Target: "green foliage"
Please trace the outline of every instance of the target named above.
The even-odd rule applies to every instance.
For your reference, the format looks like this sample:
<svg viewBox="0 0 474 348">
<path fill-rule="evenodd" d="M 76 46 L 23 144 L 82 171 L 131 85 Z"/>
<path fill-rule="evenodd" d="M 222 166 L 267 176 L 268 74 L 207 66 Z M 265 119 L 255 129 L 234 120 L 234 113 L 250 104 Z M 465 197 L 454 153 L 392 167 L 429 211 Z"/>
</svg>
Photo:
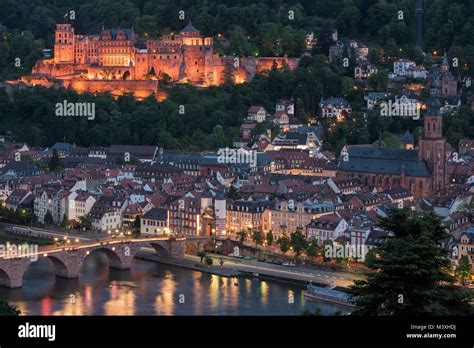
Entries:
<svg viewBox="0 0 474 348">
<path fill-rule="evenodd" d="M 280 249 L 283 253 L 286 253 L 290 248 L 290 239 L 288 236 L 284 235 L 283 235 L 278 238 L 277 243 L 279 245 Z"/>
<path fill-rule="evenodd" d="M 304 235 L 301 230 L 298 230 L 290 234 L 290 245 L 292 248 L 297 258 L 307 247 L 307 241 Z"/>
<path fill-rule="evenodd" d="M 140 217 L 138 214 L 135 219 L 133 224 L 133 228 L 136 230 L 139 230 L 140 229 L 141 221 Z"/>
<path fill-rule="evenodd" d="M 0 316 L 17 316 L 21 314 L 21 311 L 15 307 L 11 305 L 10 305 L 4 300 L 0 298 Z"/>
<path fill-rule="evenodd" d="M 200 262 L 202 263 L 205 257 L 206 257 L 206 253 L 203 251 L 198 251 L 197 256 L 200 257 Z"/>
<path fill-rule="evenodd" d="M 369 82 L 369 86 L 374 90 L 380 92 L 385 92 L 387 91 L 388 81 L 388 73 L 385 71 L 378 71 L 377 73 L 370 76 L 368 82 Z"/>
<path fill-rule="evenodd" d="M 323 312 L 321 308 L 320 307 L 316 307 L 313 311 L 306 309 L 304 309 L 301 313 L 301 315 L 306 316 L 322 316 L 323 314 Z"/>
<path fill-rule="evenodd" d="M 209 266 L 211 266 L 213 263 L 213 259 L 211 257 L 207 256 L 204 259 L 204 263 Z"/>
<path fill-rule="evenodd" d="M 241 198 L 241 196 L 239 190 L 234 187 L 235 186 L 230 186 L 229 190 L 228 191 L 227 196 L 229 199 L 236 200 L 240 198 Z"/>
<path fill-rule="evenodd" d="M 399 138 L 391 133 L 386 132 L 382 134 L 382 139 L 384 143 L 384 146 L 388 148 L 401 148 L 401 143 Z"/>
<path fill-rule="evenodd" d="M 444 129 L 446 129 L 446 133 L 447 141 L 451 144 L 455 146 L 459 144 L 459 141 L 463 138 L 467 138 L 472 137 L 472 129 L 474 126 L 474 113 L 469 106 L 462 106 L 458 112 L 453 114 L 449 114 L 444 117 L 444 123 L 445 121 Z"/>
<path fill-rule="evenodd" d="M 464 254 L 460 259 L 457 267 L 455 271 L 455 274 L 458 280 L 464 285 L 466 285 L 471 276 L 471 265 L 470 265 L 468 257 Z"/>
<path fill-rule="evenodd" d="M 52 215 L 50 211 L 47 211 L 44 217 L 44 224 L 47 225 L 52 225 L 54 224 L 54 220 Z"/>
<path fill-rule="evenodd" d="M 75 33 L 94 34 L 103 27 L 132 27 L 141 36 L 156 37 L 166 32 L 179 32 L 190 18 L 203 35 L 215 37 L 216 50 L 226 55 L 259 56 L 285 55 L 302 58 L 296 71 L 274 70 L 260 74 L 249 84 L 233 85 L 231 76 L 226 76 L 229 83 L 222 87 L 199 89 L 188 86 L 169 86 L 169 76 L 161 73 L 159 80 L 169 94 L 169 99 L 160 103 L 151 98 L 139 103 L 128 95 L 115 100 L 107 93 L 96 97 L 63 90 L 46 90 L 39 87 L 19 91 L 11 102 L 5 94 L 0 94 L 0 133 L 12 131 L 14 140 L 27 142 L 33 146 L 49 146 L 64 139 L 79 146 L 106 146 L 113 143 L 158 145 L 165 148 L 195 152 L 230 145 L 237 136 L 247 108 L 255 104 L 262 105 L 268 110 L 273 109 L 275 100 L 293 97 L 296 102 L 295 115 L 303 122 L 317 115 L 320 97 L 345 96 L 359 112 L 364 104 L 362 91 L 353 90 L 353 81 L 347 77 L 354 69 L 341 70 L 327 64 L 327 55 L 304 56 L 304 36 L 312 30 L 317 36 L 323 28 L 336 28 L 343 38 L 360 39 L 370 46 L 369 59 L 380 66 L 379 71 L 368 80 L 373 90 L 384 91 L 387 87 L 387 69 L 391 69 L 391 59 L 382 60 L 382 55 L 414 59 L 418 64 L 423 61 L 422 51 L 414 46 L 415 13 L 413 0 L 358 1 L 354 0 L 301 0 L 290 5 L 282 2 L 218 0 L 213 2 L 119 0 L 81 0 L 76 3 Z M 53 46 L 55 24 L 63 21 L 63 14 L 71 10 L 69 2 L 22 0 L 4 0 L 0 14 L 0 79 L 15 78 L 28 73 L 44 48 Z M 426 51 L 448 52 L 449 58 L 459 58 L 459 68 L 453 68 L 453 73 L 461 78 L 474 75 L 474 18 L 468 14 L 473 12 L 474 3 L 463 0 L 438 0 L 425 3 L 427 23 L 426 38 Z M 372 142 L 385 132 L 396 133 L 407 128 L 405 121 L 368 116 L 366 120 L 355 112 L 353 118 L 326 130 L 325 149 L 338 152 L 346 143 L 358 144 Z M 96 102 L 96 119 L 91 122 L 84 119 L 54 117 L 54 104 L 66 100 L 73 102 Z M 473 112 L 465 107 L 455 116 L 446 118 L 446 137 L 453 146 L 462 138 L 468 136 L 474 121 Z M 186 12 L 186 22 L 177 18 L 180 9 Z M 179 114 L 178 105 L 186 105 L 185 115 Z M 295 20 L 288 19 L 289 8 L 295 12 Z M 14 67 L 15 58 L 20 58 L 21 67 Z M 397 19 L 398 11 L 403 11 L 403 20 Z M 327 126 L 326 120 L 317 120 Z"/>
<path fill-rule="evenodd" d="M 370 249 L 366 255 L 365 257 L 364 264 L 366 267 L 371 268 L 375 267 L 376 263 L 377 263 L 378 257 L 377 250 L 375 249 Z"/>
<path fill-rule="evenodd" d="M 315 257 L 321 254 L 321 248 L 318 244 L 316 240 L 311 240 L 308 244 L 307 242 L 306 250 L 306 254 L 310 257 Z"/>
<path fill-rule="evenodd" d="M 240 238 L 240 242 L 244 242 L 246 240 L 248 233 L 245 231 L 240 231 L 238 232 L 237 233 L 237 234 Z"/>
<path fill-rule="evenodd" d="M 86 215 L 88 216 L 83 216 L 79 217 L 78 226 L 81 229 L 90 229 L 92 226 L 92 219 L 90 215 Z"/>
<path fill-rule="evenodd" d="M 378 272 L 368 274 L 367 280 L 355 281 L 355 285 L 351 287 L 350 294 L 358 309 L 352 314 L 369 315 L 468 315 L 473 313 L 473 306 L 469 303 L 473 297 L 473 293 L 454 286 L 455 278 L 449 274 L 451 263 L 447 256 L 447 252 L 438 246 L 439 242 L 446 239 L 448 235 L 437 216 L 433 213 L 416 214 L 406 209 L 394 209 L 387 218 L 381 218 L 380 227 L 392 232 L 393 236 L 387 238 L 377 251 L 379 257 L 374 259 L 370 267 Z"/>
<path fill-rule="evenodd" d="M 274 236 L 272 230 L 269 230 L 266 235 L 265 238 L 268 246 L 271 246 L 273 244 L 274 240 Z"/>
<path fill-rule="evenodd" d="M 29 212 L 29 211 L 22 209 L 9 209 L 5 207 L 3 207 L 0 203 L 0 221 L 3 222 L 16 224 L 27 225 L 33 222 L 34 220 L 34 215 Z"/>
<path fill-rule="evenodd" d="M 57 151 L 55 149 L 49 162 L 48 167 L 50 171 L 57 171 L 61 170 L 61 166 L 59 156 Z"/>
<path fill-rule="evenodd" d="M 61 222 L 61 227 L 65 228 L 69 228 L 70 227 L 69 222 L 66 216 L 67 215 L 63 215 L 63 218 Z"/>
<path fill-rule="evenodd" d="M 263 243 L 264 237 L 263 233 L 259 230 L 255 230 L 254 232 L 253 230 L 252 237 L 253 241 L 258 245 L 261 245 Z"/>
</svg>

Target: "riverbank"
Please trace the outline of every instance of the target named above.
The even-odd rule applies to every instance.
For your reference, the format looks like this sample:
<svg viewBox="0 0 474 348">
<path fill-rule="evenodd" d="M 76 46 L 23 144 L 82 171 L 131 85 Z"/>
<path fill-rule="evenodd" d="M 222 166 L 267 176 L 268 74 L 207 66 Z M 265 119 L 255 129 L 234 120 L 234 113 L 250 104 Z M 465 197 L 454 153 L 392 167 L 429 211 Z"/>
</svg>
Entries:
<svg viewBox="0 0 474 348">
<path fill-rule="evenodd" d="M 236 277 L 240 276 L 240 274 L 234 270 L 223 267 L 217 266 L 209 266 L 202 263 L 196 263 L 195 261 L 188 259 L 173 259 L 160 257 L 152 252 L 140 250 L 135 256 L 135 258 L 142 260 L 155 262 L 173 266 L 180 267 L 192 270 L 221 276 L 229 278 Z"/>
<path fill-rule="evenodd" d="M 135 256 L 139 259 L 185 268 L 192 270 L 221 276 L 229 278 L 234 277 L 246 277 L 271 280 L 305 286 L 311 283 L 317 286 L 333 288 L 335 287 L 344 288 L 351 286 L 354 279 L 362 279 L 362 277 L 348 274 L 334 273 L 308 268 L 287 268 L 283 266 L 267 264 L 254 261 L 244 261 L 240 259 L 234 259 L 227 257 L 223 257 L 225 263 L 220 267 L 217 257 L 213 257 L 214 265 L 206 265 L 200 262 L 200 258 L 192 255 L 187 255 L 182 259 L 172 259 L 159 257 L 151 250 L 142 250 Z"/>
</svg>

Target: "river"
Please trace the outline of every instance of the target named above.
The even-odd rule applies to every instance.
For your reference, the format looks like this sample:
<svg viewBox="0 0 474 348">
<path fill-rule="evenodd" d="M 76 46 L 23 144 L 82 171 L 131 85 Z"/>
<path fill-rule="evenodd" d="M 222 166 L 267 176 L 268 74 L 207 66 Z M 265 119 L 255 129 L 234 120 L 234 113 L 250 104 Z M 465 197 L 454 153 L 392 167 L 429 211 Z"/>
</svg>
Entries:
<svg viewBox="0 0 474 348">
<path fill-rule="evenodd" d="M 209 315 L 300 315 L 304 309 L 314 311 L 318 306 L 324 315 L 330 315 L 338 311 L 345 313 L 345 307 L 305 300 L 302 295 L 304 290 L 302 286 L 272 281 L 244 278 L 228 278 L 157 263 L 135 259 L 131 270 L 119 270 L 109 269 L 106 254 L 94 253 L 86 258 L 79 279 L 64 279 L 55 277 L 52 263 L 47 259 L 41 258 L 30 266 L 24 276 L 22 288 L 14 289 L 0 288 L 0 296 L 19 308 L 23 315 Z"/>
</svg>

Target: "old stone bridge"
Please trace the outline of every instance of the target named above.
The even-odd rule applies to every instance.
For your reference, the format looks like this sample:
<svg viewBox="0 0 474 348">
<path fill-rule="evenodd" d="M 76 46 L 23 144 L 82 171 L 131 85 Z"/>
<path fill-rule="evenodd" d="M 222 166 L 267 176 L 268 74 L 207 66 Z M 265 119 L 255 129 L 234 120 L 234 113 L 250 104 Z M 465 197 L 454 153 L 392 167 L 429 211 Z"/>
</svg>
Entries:
<svg viewBox="0 0 474 348">
<path fill-rule="evenodd" d="M 131 268 L 133 258 L 140 248 L 147 246 L 153 247 L 157 254 L 164 257 L 173 258 L 179 258 L 184 257 L 185 251 L 185 244 L 186 238 L 182 237 L 166 237 L 134 238 L 110 238 L 58 246 L 50 246 L 39 248 L 37 253 L 31 254 L 21 257 L 16 256 L 0 258 L 0 286 L 12 288 L 21 287 L 23 276 L 30 264 L 39 258 L 43 257 L 51 260 L 54 266 L 56 276 L 67 278 L 77 278 L 85 258 L 92 253 L 100 251 L 106 253 L 109 263 L 109 267 L 120 269 L 127 269 Z"/>
</svg>

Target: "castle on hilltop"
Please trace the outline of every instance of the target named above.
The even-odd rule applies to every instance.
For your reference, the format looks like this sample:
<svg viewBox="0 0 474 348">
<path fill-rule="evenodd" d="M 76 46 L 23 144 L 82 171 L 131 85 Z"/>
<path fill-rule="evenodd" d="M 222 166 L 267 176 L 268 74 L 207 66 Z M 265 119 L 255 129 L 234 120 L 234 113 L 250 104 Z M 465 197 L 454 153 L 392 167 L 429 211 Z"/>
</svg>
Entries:
<svg viewBox="0 0 474 348">
<path fill-rule="evenodd" d="M 158 81 L 182 82 L 205 87 L 223 84 L 229 77 L 236 83 L 250 81 L 258 72 L 269 70 L 273 67 L 295 69 L 299 62 L 299 58 L 275 57 L 221 57 L 213 49 L 213 38 L 201 36 L 199 31 L 190 23 L 178 33 L 165 34 L 159 39 L 147 39 L 139 37 L 132 29 L 104 29 L 97 35 L 76 35 L 71 24 L 57 24 L 55 33 L 54 56 L 50 59 L 42 59 L 36 63 L 30 76 L 24 78 L 23 81 L 47 86 L 56 85 L 74 89 L 79 92 L 108 92 L 119 95 L 131 93 L 138 97 L 145 97 L 158 91 Z"/>
</svg>

